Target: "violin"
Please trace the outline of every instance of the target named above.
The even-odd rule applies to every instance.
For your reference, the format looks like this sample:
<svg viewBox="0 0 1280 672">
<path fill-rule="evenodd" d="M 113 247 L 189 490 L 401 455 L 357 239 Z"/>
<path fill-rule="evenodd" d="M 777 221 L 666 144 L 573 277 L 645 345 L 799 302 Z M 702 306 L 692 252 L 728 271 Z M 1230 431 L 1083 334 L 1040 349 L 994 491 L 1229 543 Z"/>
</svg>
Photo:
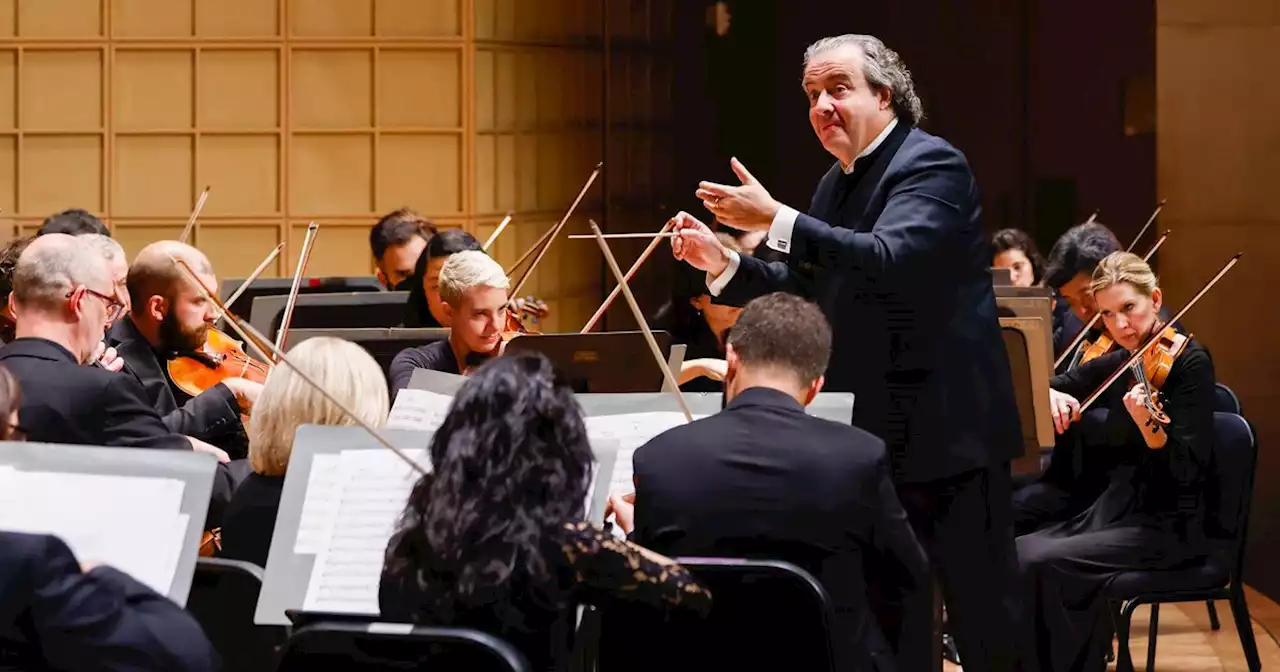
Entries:
<svg viewBox="0 0 1280 672">
<path fill-rule="evenodd" d="M 179 389 L 193 397 L 229 378 L 243 378 L 260 383 L 264 383 L 270 368 L 265 364 L 249 356 L 243 348 L 243 343 L 214 328 L 209 326 L 205 343 L 195 352 L 169 360 L 167 367 L 170 378 Z"/>
<path fill-rule="evenodd" d="M 1104 333 L 1092 342 L 1085 340 L 1078 354 L 1077 362 L 1072 366 L 1083 364 L 1111 352 L 1115 346 L 1115 342 L 1108 334 Z"/>
<path fill-rule="evenodd" d="M 1184 351 L 1192 335 L 1179 333 L 1172 325 L 1158 329 L 1158 334 L 1154 335 L 1154 341 L 1144 353 L 1142 359 L 1133 363 L 1130 369 L 1138 383 L 1143 385 L 1146 396 L 1145 406 L 1152 417 L 1152 422 L 1167 426 L 1172 421 L 1162 408 L 1159 393 L 1175 361 Z"/>
</svg>

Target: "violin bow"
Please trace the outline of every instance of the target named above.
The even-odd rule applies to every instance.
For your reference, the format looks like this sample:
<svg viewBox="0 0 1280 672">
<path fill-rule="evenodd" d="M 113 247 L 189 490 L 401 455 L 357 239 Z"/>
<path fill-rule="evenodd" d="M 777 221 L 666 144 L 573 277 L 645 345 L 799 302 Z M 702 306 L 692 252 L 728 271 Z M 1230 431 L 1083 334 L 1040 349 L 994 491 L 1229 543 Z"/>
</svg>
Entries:
<svg viewBox="0 0 1280 672">
<path fill-rule="evenodd" d="M 229 297 L 225 302 L 226 305 L 234 305 L 235 302 L 264 271 L 267 267 L 279 254 L 286 245 L 280 242 L 277 247 L 270 252 L 259 265 L 241 284 Z M 220 315 L 220 319 L 224 319 L 226 315 Z"/>
<path fill-rule="evenodd" d="M 662 354 L 642 312 L 629 288 L 626 280 L 598 226 L 592 219 L 588 221 L 608 265 L 618 282 L 622 292 L 633 313 L 643 333 L 657 364 L 661 370 L 667 383 L 673 390 L 680 406 L 688 422 L 693 422 L 692 413 L 680 389 L 676 378 Z"/>
<path fill-rule="evenodd" d="M 1099 210 L 1095 209 L 1088 219 L 1083 224 L 1091 224 L 1095 223 L 1099 213 Z"/>
<path fill-rule="evenodd" d="M 1093 317 L 1077 334 L 1068 346 L 1053 364 L 1055 371 L 1075 350 L 1099 319 L 1099 315 L 1095 313 Z M 1162 199 L 1149 218 L 1127 249 L 1131 252 L 1164 207 L 1166 200 Z M 1169 234 L 1171 230 L 1166 230 L 1144 257 L 1144 261 L 1148 261 Z"/>
<path fill-rule="evenodd" d="M 1081 403 L 1078 412 L 1082 414 L 1117 380 L 1132 366 L 1141 359 L 1152 346 L 1160 340 L 1162 330 L 1157 329 L 1141 347 L 1137 349 L 1123 365 L 1107 378 L 1105 382 L 1086 399 Z M 1237 253 L 1223 267 L 1167 324 L 1175 324 L 1239 261 L 1243 253 Z"/>
<path fill-rule="evenodd" d="M 615 287 L 582 329 L 580 333 L 588 333 L 593 329 L 622 290 L 623 285 L 630 281 L 643 263 L 662 241 L 673 225 L 673 220 L 668 220 L 657 234 L 652 234 L 652 240 L 627 272 L 621 283 Z"/>
<path fill-rule="evenodd" d="M 195 226 L 198 217 L 207 199 L 211 187 L 207 185 L 199 197 L 194 207 L 187 224 L 178 242 L 186 243 Z"/>
<path fill-rule="evenodd" d="M 313 221 L 309 224 L 300 255 L 298 266 L 293 279 L 289 296 L 286 302 L 280 327 L 277 336 L 275 347 L 277 351 L 283 348 L 286 342 L 289 327 L 300 287 L 301 281 L 306 269 L 318 229 L 317 223 Z"/>
<path fill-rule="evenodd" d="M 489 249 L 510 222 L 512 218 L 512 213 L 509 211 L 494 231 L 485 242 L 482 247 L 482 251 L 488 253 Z"/>
<path fill-rule="evenodd" d="M 568 210 L 556 226 L 549 230 L 513 268 L 513 270 L 536 248 L 542 244 L 532 262 L 522 274 L 519 280 L 509 294 L 511 296 L 518 296 L 525 283 L 531 277 L 534 270 L 549 249 L 555 238 L 563 228 L 583 198 L 602 170 L 603 162 L 599 162 L 592 172 Z"/>
<path fill-rule="evenodd" d="M 215 303 L 226 317 L 229 325 L 246 341 L 254 345 L 267 360 L 273 359 L 289 367 L 318 392 L 324 396 L 340 410 L 381 444 L 406 463 L 420 475 L 426 475 L 426 470 L 392 443 L 380 432 L 351 410 L 326 389 L 320 385 L 308 374 L 293 363 L 282 351 L 240 318 L 232 313 L 210 292 L 200 282 L 192 270 L 181 260 L 170 257 L 187 274 L 188 280 L 193 282 L 208 299 Z"/>
</svg>

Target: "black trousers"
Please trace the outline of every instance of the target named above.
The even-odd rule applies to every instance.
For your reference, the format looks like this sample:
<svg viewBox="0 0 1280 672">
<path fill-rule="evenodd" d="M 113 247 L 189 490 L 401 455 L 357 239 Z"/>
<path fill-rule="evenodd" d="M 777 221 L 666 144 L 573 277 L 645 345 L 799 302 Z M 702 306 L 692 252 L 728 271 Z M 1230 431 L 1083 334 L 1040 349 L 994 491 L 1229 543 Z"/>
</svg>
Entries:
<svg viewBox="0 0 1280 672">
<path fill-rule="evenodd" d="M 1000 671 L 1017 670 L 1019 645 L 1015 625 L 1021 618 L 1021 602 L 1017 584 L 1017 559 L 1014 541 L 1010 466 L 1004 463 L 938 481 L 899 484 L 896 490 L 940 583 L 948 617 L 948 630 L 955 638 L 965 672 Z M 931 651 L 939 650 L 938 632 L 931 630 L 910 635 L 912 641 L 899 644 Z"/>
</svg>

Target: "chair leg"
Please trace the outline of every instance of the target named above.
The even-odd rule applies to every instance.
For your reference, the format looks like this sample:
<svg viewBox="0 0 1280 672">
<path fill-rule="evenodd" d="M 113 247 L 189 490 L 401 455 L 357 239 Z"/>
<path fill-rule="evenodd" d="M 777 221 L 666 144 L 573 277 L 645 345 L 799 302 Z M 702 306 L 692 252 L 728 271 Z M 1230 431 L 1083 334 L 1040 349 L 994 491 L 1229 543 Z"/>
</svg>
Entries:
<svg viewBox="0 0 1280 672">
<path fill-rule="evenodd" d="M 1216 609 L 1215 600 L 1205 600 L 1211 627 L 1212 630 L 1216 631 L 1220 630 L 1220 621 Z"/>
<path fill-rule="evenodd" d="M 1154 664 L 1156 653 L 1157 634 L 1158 634 L 1159 603 L 1154 603 L 1150 605 L 1150 615 L 1146 672 L 1154 672 Z"/>
<path fill-rule="evenodd" d="M 1116 621 L 1117 648 L 1116 667 L 1116 672 L 1134 672 L 1133 665 L 1129 650 L 1129 635 L 1131 627 L 1131 621 L 1133 612 L 1140 603 L 1136 600 L 1129 600 L 1123 607 L 1119 616 Z"/>
<path fill-rule="evenodd" d="M 1250 672 L 1256 672 L 1261 670 L 1261 666 L 1246 600 L 1242 588 L 1237 588 L 1231 592 L 1230 603 L 1233 617 Z"/>
</svg>

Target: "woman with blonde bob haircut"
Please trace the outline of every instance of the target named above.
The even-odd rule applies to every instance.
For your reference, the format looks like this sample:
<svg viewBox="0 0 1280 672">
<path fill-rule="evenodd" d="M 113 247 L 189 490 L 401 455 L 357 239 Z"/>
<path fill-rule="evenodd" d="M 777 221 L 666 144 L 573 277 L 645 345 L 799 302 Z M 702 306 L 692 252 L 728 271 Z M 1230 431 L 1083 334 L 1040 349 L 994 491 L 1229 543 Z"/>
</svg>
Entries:
<svg viewBox="0 0 1280 672">
<path fill-rule="evenodd" d="M 1200 342 L 1190 339 L 1174 362 L 1160 390 L 1153 389 L 1170 421 L 1167 426 L 1155 421 L 1147 406 L 1147 391 L 1130 370 L 1104 393 L 1107 410 L 1105 445 L 1090 445 L 1088 449 L 1108 451 L 1116 457 L 1107 488 L 1091 507 L 1071 519 L 1017 538 L 1017 549 L 1032 632 L 1028 632 L 1041 670 L 1104 670 L 1111 637 L 1109 629 L 1098 627 L 1107 601 L 1102 590 L 1116 575 L 1132 571 L 1168 569 L 1208 554 L 1210 548 L 1204 537 L 1203 482 L 1212 450 L 1215 373 L 1209 352 Z M 1051 379 L 1051 401 L 1056 429 L 1060 432 L 1079 418 L 1079 401 L 1092 393 L 1154 335 L 1167 327 L 1159 313 L 1164 298 L 1156 276 L 1144 260 L 1128 252 L 1115 252 L 1104 258 L 1094 271 L 1090 290 L 1106 329 L 1120 348 Z"/>
<path fill-rule="evenodd" d="M 254 406 L 248 460 L 253 471 L 237 489 L 227 509 L 222 528 L 222 556 L 265 566 L 294 437 L 299 426 L 306 424 L 349 426 L 357 423 L 289 366 L 282 364 L 273 368 Z M 302 342 L 288 351 L 289 360 L 368 424 L 378 426 L 385 423 L 389 408 L 387 385 L 381 368 L 371 355 L 355 343 L 330 337 L 317 337 Z"/>
</svg>

